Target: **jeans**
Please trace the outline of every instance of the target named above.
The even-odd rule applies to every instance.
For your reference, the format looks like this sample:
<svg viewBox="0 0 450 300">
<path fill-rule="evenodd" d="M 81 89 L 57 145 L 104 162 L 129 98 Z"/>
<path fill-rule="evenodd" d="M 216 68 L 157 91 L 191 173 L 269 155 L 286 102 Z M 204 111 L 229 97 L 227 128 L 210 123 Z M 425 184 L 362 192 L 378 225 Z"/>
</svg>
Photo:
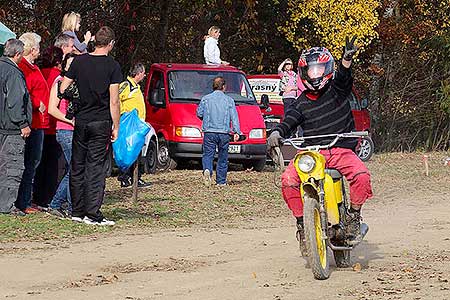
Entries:
<svg viewBox="0 0 450 300">
<path fill-rule="evenodd" d="M 216 149 L 218 150 L 218 157 L 216 173 L 216 184 L 225 184 L 227 175 L 228 165 L 228 149 L 230 138 L 229 134 L 219 133 L 205 132 L 203 140 L 203 154 L 202 159 L 203 171 L 208 169 L 212 175 L 213 167 L 213 162 Z"/>
<path fill-rule="evenodd" d="M 70 191 L 69 186 L 70 168 L 72 153 L 72 148 L 73 130 L 57 130 L 56 135 L 56 140 L 60 145 L 62 149 L 65 158 L 67 171 L 65 175 L 60 182 L 55 194 L 49 206 L 53 209 L 60 209 L 63 202 L 67 202 L 67 209 L 70 213 L 72 211 L 72 207 Z"/>
<path fill-rule="evenodd" d="M 70 190 L 72 202 L 72 216 L 77 217 L 82 217 L 86 216 L 95 221 L 103 221 L 103 216 L 100 209 L 103 202 L 106 176 L 108 149 L 110 145 L 112 122 L 108 120 L 103 121 L 92 121 L 88 123 L 76 123 L 73 134 L 71 167 L 70 172 Z"/>
<path fill-rule="evenodd" d="M 0 213 L 10 213 L 14 207 L 14 203 L 17 199 L 18 191 L 24 168 L 24 152 L 25 140 L 19 135 L 7 135 L 0 133 L 0 208 Z"/>
<path fill-rule="evenodd" d="M 40 162 L 42 154 L 43 143 L 44 137 L 44 129 L 31 129 L 31 133 L 29 137 L 25 139 L 24 164 L 25 168 L 23 173 L 21 182 L 19 188 L 18 196 L 16 202 L 16 207 L 23 210 L 31 206 L 31 199 L 33 187 L 33 182 L 35 174 L 36 169 Z"/>
</svg>

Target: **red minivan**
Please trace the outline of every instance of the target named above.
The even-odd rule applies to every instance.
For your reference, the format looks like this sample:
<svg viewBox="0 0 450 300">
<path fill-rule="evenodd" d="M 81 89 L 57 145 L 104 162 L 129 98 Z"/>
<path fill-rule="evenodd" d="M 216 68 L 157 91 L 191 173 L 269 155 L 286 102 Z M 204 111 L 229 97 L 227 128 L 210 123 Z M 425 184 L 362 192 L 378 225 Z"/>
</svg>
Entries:
<svg viewBox="0 0 450 300">
<path fill-rule="evenodd" d="M 279 94 L 279 83 L 280 79 L 278 75 L 274 74 L 270 74 L 266 75 L 251 75 L 247 76 L 253 91 L 258 100 L 265 93 L 269 98 L 269 108 L 260 110 L 264 117 L 268 132 L 269 130 L 282 120 L 284 111 L 283 104 L 281 97 Z M 358 131 L 368 131 L 370 134 L 370 117 L 369 112 L 367 109 L 368 104 L 367 99 L 361 99 L 354 87 L 352 92 L 349 96 L 352 112 L 355 122 L 355 129 Z M 361 140 L 357 147 L 357 153 L 361 160 L 366 161 L 370 159 L 374 152 L 374 145 L 370 136 Z M 295 154 L 295 150 L 291 150 L 285 149 L 287 155 L 286 159 L 288 159 Z"/>
<path fill-rule="evenodd" d="M 239 117 L 241 131 L 247 137 L 243 140 L 238 142 L 231 142 L 229 148 L 229 161 L 242 164 L 246 168 L 252 168 L 260 172 L 264 167 L 266 160 L 266 133 L 265 124 L 258 104 L 245 75 L 240 69 L 230 66 L 191 64 L 159 63 L 151 65 L 144 92 L 147 112 L 146 120 L 155 129 L 158 139 L 158 149 L 157 162 L 159 170 L 173 168 L 190 160 L 201 160 L 203 135 L 201 129 L 202 122 L 196 115 L 196 110 L 200 101 L 203 96 L 212 92 L 212 82 L 215 77 L 222 76 L 226 82 L 226 89 L 225 93 L 234 99 Z"/>
</svg>

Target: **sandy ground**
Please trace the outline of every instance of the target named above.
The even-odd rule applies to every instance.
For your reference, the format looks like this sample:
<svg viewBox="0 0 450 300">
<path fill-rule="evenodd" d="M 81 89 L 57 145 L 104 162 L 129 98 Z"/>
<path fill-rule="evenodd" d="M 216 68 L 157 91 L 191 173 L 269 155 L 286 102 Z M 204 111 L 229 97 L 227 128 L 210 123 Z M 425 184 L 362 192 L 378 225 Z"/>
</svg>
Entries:
<svg viewBox="0 0 450 300">
<path fill-rule="evenodd" d="M 412 188 L 413 192 L 393 187 L 379 191 L 377 196 L 364 207 L 364 218 L 371 228 L 365 240 L 352 254 L 353 262 L 361 265 L 363 269 L 336 269 L 333 260 L 331 278 L 325 281 L 314 280 L 311 271 L 300 256 L 294 234 L 294 220 L 287 214 L 274 219 L 254 218 L 234 228 L 213 229 L 193 228 L 171 231 L 121 232 L 101 237 L 81 238 L 68 242 L 28 243 L 3 244 L 0 256 L 0 299 L 406 299 L 411 300 L 428 299 L 439 300 L 450 299 L 450 190 L 447 185 L 444 190 Z"/>
</svg>

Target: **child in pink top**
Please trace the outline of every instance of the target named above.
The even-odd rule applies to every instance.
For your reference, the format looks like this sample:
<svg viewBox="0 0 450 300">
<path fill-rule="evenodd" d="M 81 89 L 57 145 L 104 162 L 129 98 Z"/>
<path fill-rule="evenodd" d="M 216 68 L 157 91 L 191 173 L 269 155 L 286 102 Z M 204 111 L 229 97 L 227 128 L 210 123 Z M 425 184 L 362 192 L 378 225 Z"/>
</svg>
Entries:
<svg viewBox="0 0 450 300">
<path fill-rule="evenodd" d="M 278 74 L 281 80 L 279 86 L 280 94 L 282 98 L 284 106 L 284 115 L 285 115 L 290 106 L 294 102 L 297 97 L 298 84 L 297 81 L 297 74 L 293 70 L 293 63 L 291 59 L 287 58 L 279 65 L 278 70 Z"/>
<path fill-rule="evenodd" d="M 296 72 L 293 69 L 293 63 L 291 59 L 287 58 L 279 65 L 278 70 L 278 74 L 280 77 L 280 83 L 279 88 L 283 103 L 284 107 L 284 117 L 289 109 L 294 106 L 297 98 L 302 93 L 305 88 L 301 80 L 298 80 Z M 297 134 L 295 135 L 300 136 L 304 133 L 299 125 L 296 132 L 292 132 L 292 134 Z"/>
</svg>

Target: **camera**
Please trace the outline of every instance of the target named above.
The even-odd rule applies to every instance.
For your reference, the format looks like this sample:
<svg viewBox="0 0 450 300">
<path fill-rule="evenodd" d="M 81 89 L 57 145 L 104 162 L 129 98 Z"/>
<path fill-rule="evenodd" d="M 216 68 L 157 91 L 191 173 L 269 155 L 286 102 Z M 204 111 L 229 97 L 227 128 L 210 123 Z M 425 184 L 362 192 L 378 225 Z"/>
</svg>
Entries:
<svg viewBox="0 0 450 300">
<path fill-rule="evenodd" d="M 61 82 L 58 82 L 58 86 L 57 95 L 59 99 L 64 99 L 68 101 L 67 111 L 65 116 L 68 120 L 72 120 L 78 110 L 80 97 L 79 99 L 79 92 L 75 82 L 73 82 L 67 87 L 63 93 L 60 92 L 60 88 Z"/>
</svg>

